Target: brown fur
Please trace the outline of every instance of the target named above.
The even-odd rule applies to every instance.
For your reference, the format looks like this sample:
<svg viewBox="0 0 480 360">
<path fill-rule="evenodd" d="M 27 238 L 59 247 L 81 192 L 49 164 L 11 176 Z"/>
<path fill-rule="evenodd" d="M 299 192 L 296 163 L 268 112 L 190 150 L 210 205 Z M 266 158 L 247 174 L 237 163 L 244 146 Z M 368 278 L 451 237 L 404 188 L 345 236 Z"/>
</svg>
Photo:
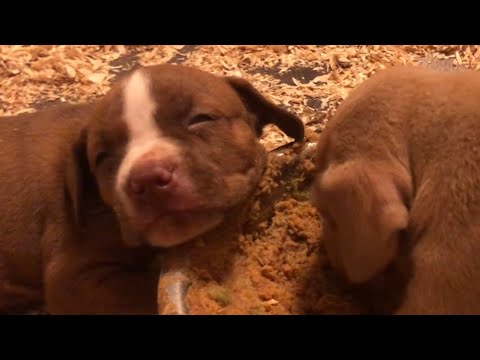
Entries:
<svg viewBox="0 0 480 360">
<path fill-rule="evenodd" d="M 32 114 L 0 118 L 0 181 L 0 301 L 0 313 L 19 313 L 42 306 L 51 314 L 156 314 L 156 289 L 158 273 L 149 267 L 157 251 L 141 243 L 142 233 L 136 233 L 118 204 L 113 183 L 119 163 L 124 156 L 128 133 L 121 117 L 122 100 L 121 93 L 122 80 L 116 83 L 108 94 L 98 102 L 84 105 L 65 105 Z M 213 206 L 225 212 L 240 204 L 255 185 L 264 165 L 265 151 L 258 141 L 263 125 L 276 122 L 287 134 L 299 139 L 303 138 L 302 120 L 272 104 L 255 91 L 249 83 L 240 79 L 225 79 L 193 69 L 176 66 L 162 65 L 143 69 L 151 76 L 157 107 L 156 121 L 162 132 L 177 141 L 184 150 L 180 165 L 192 182 L 199 200 L 198 211 Z M 192 132 L 185 127 L 185 122 L 196 111 L 213 111 L 220 115 L 218 119 Z M 133 247 L 129 237 L 139 238 L 139 246 Z M 105 159 L 98 166 L 98 155 Z"/>
<path fill-rule="evenodd" d="M 480 314 L 480 163 L 480 74 L 474 71 L 454 72 L 449 73 L 410 67 L 399 67 L 382 71 L 360 85 L 341 105 L 321 136 L 318 146 L 318 175 L 314 190 L 314 202 L 325 218 L 325 245 L 333 266 L 350 281 L 369 293 L 373 298 L 375 312 L 403 314 Z"/>
</svg>

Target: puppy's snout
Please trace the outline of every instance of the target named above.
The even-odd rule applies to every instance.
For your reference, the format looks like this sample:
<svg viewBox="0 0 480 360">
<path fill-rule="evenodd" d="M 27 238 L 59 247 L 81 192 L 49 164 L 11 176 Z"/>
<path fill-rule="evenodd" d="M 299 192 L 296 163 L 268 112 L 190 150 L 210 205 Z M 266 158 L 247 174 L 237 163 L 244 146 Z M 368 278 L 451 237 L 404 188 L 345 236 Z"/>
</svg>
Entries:
<svg viewBox="0 0 480 360">
<path fill-rule="evenodd" d="M 136 164 L 131 171 L 126 186 L 127 193 L 133 197 L 142 197 L 146 195 L 151 195 L 158 194 L 169 191 L 173 181 L 173 176 L 176 166 L 172 162 L 159 160 L 152 160 Z"/>
</svg>

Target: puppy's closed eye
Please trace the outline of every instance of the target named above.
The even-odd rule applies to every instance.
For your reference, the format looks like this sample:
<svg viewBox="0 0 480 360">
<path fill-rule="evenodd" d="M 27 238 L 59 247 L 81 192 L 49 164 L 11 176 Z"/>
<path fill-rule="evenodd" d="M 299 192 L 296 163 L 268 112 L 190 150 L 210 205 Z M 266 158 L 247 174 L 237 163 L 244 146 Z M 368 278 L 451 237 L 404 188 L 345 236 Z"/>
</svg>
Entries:
<svg viewBox="0 0 480 360">
<path fill-rule="evenodd" d="M 118 155 L 115 153 L 110 152 L 106 151 L 99 151 L 95 157 L 95 161 L 94 166 L 97 171 L 101 171 L 107 174 L 111 174 L 118 165 Z"/>
<path fill-rule="evenodd" d="M 99 151 L 95 157 L 95 167 L 97 167 L 97 168 L 103 164 L 110 156 L 106 151 L 101 151 L 100 153 Z"/>
<path fill-rule="evenodd" d="M 214 121 L 218 120 L 219 117 L 215 115 L 206 113 L 201 113 L 193 116 L 188 119 L 186 123 L 188 129 L 194 129 L 204 125 L 210 122 L 214 122 Z"/>
</svg>

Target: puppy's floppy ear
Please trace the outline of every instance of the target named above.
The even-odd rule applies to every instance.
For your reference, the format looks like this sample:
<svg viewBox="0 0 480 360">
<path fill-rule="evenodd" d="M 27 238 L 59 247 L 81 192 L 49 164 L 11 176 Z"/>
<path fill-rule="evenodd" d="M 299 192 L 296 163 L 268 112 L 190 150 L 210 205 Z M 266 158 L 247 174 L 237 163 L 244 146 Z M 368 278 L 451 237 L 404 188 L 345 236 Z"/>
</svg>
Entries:
<svg viewBox="0 0 480 360">
<path fill-rule="evenodd" d="M 88 182 L 89 167 L 86 148 L 87 134 L 85 128 L 80 134 L 71 148 L 67 156 L 66 163 L 65 181 L 67 194 L 71 204 L 75 223 L 78 225 L 83 226 L 83 219 L 81 210 L 84 204 L 86 194 L 85 192 Z"/>
<path fill-rule="evenodd" d="M 328 167 L 324 173 L 317 177 L 313 196 L 315 204 L 326 220 L 325 233 L 325 247 L 333 265 L 341 270 L 350 282 L 359 284 L 368 281 L 388 266 L 396 256 L 402 231 L 407 228 L 409 219 L 408 204 L 411 194 L 411 178 L 407 169 L 400 164 L 371 162 L 356 159 L 341 164 Z"/>
<path fill-rule="evenodd" d="M 264 127 L 268 124 L 275 124 L 288 136 L 295 139 L 295 141 L 303 141 L 304 137 L 304 124 L 300 118 L 274 104 L 268 100 L 254 88 L 252 84 L 242 78 L 232 77 L 226 77 L 225 79 L 241 98 L 248 111 L 256 116 L 256 131 L 258 136 L 261 136 Z"/>
</svg>

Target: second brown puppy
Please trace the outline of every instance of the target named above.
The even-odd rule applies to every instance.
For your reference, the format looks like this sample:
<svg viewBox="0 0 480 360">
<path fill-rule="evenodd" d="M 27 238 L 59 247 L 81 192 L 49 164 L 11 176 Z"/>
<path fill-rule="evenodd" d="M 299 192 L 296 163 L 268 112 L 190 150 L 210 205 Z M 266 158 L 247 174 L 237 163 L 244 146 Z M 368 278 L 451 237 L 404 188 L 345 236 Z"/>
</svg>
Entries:
<svg viewBox="0 0 480 360">
<path fill-rule="evenodd" d="M 374 312 L 404 314 L 480 314 L 480 173 L 480 73 L 471 71 L 449 73 L 411 67 L 399 67 L 382 71 L 360 85 L 341 105 L 321 136 L 318 146 L 318 176 L 316 180 L 313 200 L 325 220 L 325 246 L 332 266 L 349 281 L 368 291 Z"/>
</svg>

